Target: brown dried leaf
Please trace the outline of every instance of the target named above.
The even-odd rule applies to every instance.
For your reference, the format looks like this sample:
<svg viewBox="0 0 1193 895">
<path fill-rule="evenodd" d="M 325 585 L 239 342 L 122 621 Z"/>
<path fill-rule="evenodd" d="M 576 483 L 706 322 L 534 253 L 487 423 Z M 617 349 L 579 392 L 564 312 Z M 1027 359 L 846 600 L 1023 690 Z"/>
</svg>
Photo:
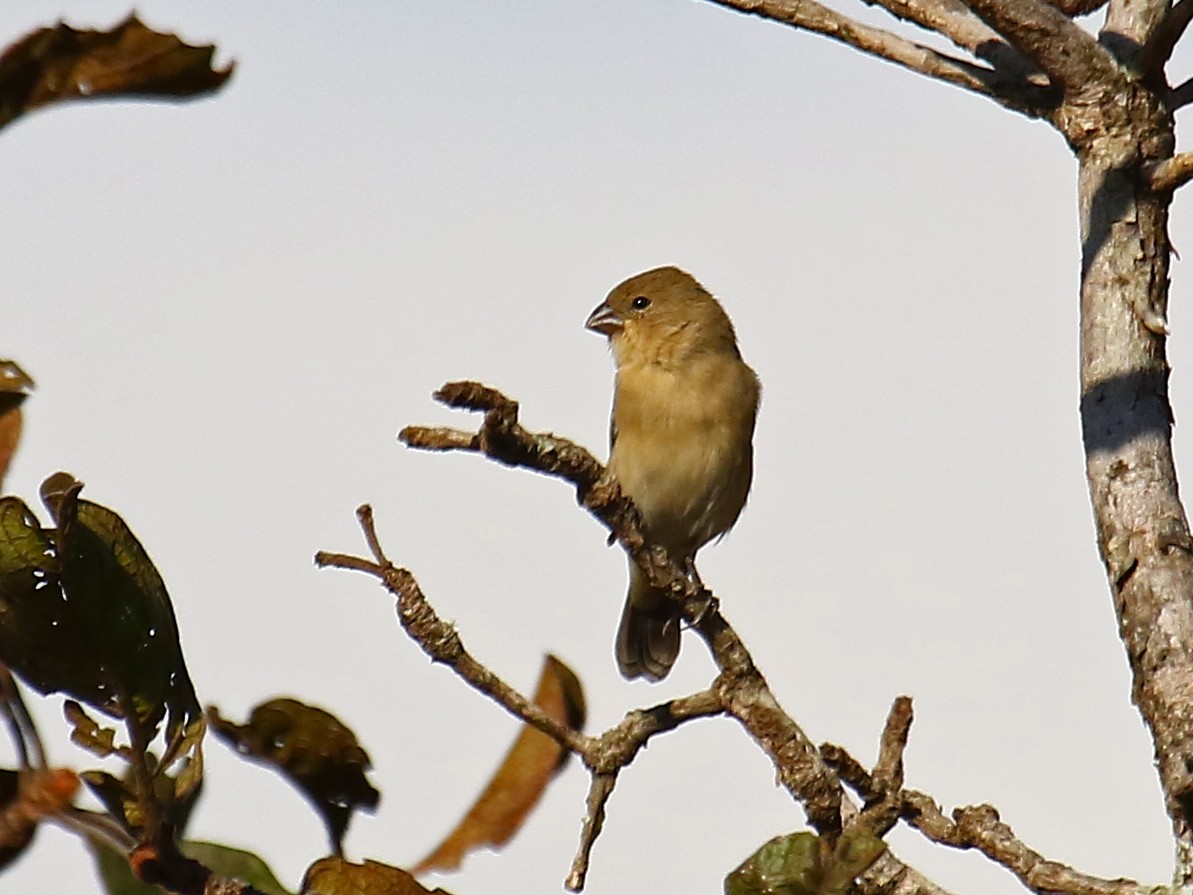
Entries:
<svg viewBox="0 0 1193 895">
<path fill-rule="evenodd" d="M 516 834 L 568 756 L 567 751 L 544 733 L 525 725 L 488 785 L 462 820 L 444 841 L 415 867 L 414 872 L 421 873 L 433 870 L 455 870 L 468 853 L 485 846 L 501 848 Z M 583 691 L 577 676 L 558 658 L 547 655 L 534 698 L 535 704 L 556 720 L 575 730 L 583 729 L 586 712 Z"/>
<path fill-rule="evenodd" d="M 238 725 L 222 718 L 214 706 L 207 709 L 212 731 L 242 754 L 275 767 L 296 786 L 323 817 L 334 852 L 340 853 L 342 839 L 353 812 L 359 808 L 371 811 L 376 807 L 381 794 L 366 780 L 365 773 L 371 766 L 369 758 L 350 729 L 328 711 L 288 698 L 276 698 L 255 706 L 246 725 Z"/>
<path fill-rule="evenodd" d="M 2 488 L 3 480 L 19 441 L 22 425 L 21 405 L 34 385 L 32 378 L 27 375 L 15 361 L 0 359 L 0 491 Z"/>
<path fill-rule="evenodd" d="M 314 862 L 307 870 L 300 888 L 300 895 L 449 895 L 443 890 L 438 888 L 432 891 L 425 888 L 409 873 L 401 869 L 367 859 L 363 864 L 355 864 L 336 857 L 327 857 Z"/>
<path fill-rule="evenodd" d="M 0 127 L 33 110 L 55 102 L 123 96 L 163 99 L 184 99 L 209 93 L 221 87 L 232 74 L 232 64 L 221 70 L 210 67 L 215 47 L 185 45 L 176 35 L 152 31 L 133 15 L 110 31 L 77 30 L 63 23 L 34 31 L 0 54 Z"/>
</svg>

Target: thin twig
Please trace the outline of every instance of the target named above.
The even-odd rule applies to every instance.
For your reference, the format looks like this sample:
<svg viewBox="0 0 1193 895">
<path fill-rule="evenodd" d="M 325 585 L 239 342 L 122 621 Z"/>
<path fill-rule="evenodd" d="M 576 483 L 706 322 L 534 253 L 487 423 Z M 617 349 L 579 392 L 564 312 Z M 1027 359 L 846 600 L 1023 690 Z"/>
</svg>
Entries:
<svg viewBox="0 0 1193 895">
<path fill-rule="evenodd" d="M 879 753 L 873 772 L 876 777 L 886 782 L 895 789 L 902 788 L 904 780 L 903 756 L 906 749 L 914 716 L 911 697 L 899 696 L 893 703 L 889 713 L 881 736 Z"/>
<path fill-rule="evenodd" d="M 1064 864 L 1046 859 L 1017 838 L 1009 826 L 1002 822 L 996 809 L 989 805 L 970 806 L 954 809 L 952 821 L 946 818 L 932 799 L 921 792 L 904 791 L 904 818 L 933 842 L 959 849 L 974 849 L 1012 873 L 1030 890 L 1037 893 L 1065 893 L 1069 895 L 1149 895 L 1157 890 L 1128 879 L 1104 879 L 1079 872 Z"/>
<path fill-rule="evenodd" d="M 446 664 L 475 689 L 505 708 L 521 720 L 546 734 L 571 751 L 582 752 L 590 739 L 553 718 L 471 656 L 453 626 L 441 619 L 428 603 L 417 582 L 408 570 L 396 567 L 386 561 L 382 566 L 359 558 L 321 552 L 315 556 L 316 564 L 322 567 L 333 567 L 366 572 L 375 576 L 398 598 L 398 617 L 404 629 L 434 662 Z M 357 512 L 367 540 L 376 541 L 371 510 L 363 505 Z"/>
<path fill-rule="evenodd" d="M 603 826 L 605 815 L 605 806 L 614 788 L 617 776 L 616 772 L 594 774 L 591 779 L 589 792 L 586 801 L 586 814 L 582 826 L 579 847 L 564 885 L 569 891 L 578 892 L 583 890 L 588 869 L 591 850 Z"/>
</svg>

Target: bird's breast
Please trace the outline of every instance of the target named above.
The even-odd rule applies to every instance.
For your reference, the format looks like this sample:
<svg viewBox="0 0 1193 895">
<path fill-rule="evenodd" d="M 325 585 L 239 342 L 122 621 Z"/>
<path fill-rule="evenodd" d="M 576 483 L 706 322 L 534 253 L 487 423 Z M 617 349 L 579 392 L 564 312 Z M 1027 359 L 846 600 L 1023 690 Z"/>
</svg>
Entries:
<svg viewBox="0 0 1193 895">
<path fill-rule="evenodd" d="M 733 525 L 746 501 L 752 475 L 752 435 L 758 400 L 756 378 L 746 365 L 736 358 L 730 363 L 714 363 L 678 371 L 652 365 L 628 366 L 618 372 L 613 421 L 617 436 L 610 457 L 610 468 L 643 514 L 650 537 L 676 554 L 688 556 Z"/>
</svg>

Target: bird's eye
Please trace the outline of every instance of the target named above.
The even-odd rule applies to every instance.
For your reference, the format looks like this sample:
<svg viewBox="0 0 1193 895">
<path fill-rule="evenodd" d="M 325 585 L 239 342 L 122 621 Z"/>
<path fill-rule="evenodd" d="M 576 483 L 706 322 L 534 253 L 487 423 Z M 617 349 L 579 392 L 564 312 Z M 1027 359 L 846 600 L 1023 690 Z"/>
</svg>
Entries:
<svg viewBox="0 0 1193 895">
<path fill-rule="evenodd" d="M 643 310 L 650 306 L 651 302 L 649 298 L 645 296 L 639 296 L 634 298 L 631 304 L 634 309 L 639 310 Z"/>
</svg>

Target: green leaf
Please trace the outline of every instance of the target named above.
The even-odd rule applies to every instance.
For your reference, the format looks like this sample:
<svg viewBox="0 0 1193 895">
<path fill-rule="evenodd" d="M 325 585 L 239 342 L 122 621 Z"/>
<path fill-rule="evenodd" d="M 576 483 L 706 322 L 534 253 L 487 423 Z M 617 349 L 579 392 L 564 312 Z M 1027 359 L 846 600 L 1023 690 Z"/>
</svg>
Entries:
<svg viewBox="0 0 1193 895">
<path fill-rule="evenodd" d="M 840 836 L 834 848 L 830 848 L 814 833 L 804 831 L 772 838 L 725 878 L 724 895 L 845 895 L 855 879 L 867 869 L 886 849 L 885 843 L 867 832 L 851 831 Z"/>
<path fill-rule="evenodd" d="M 815 883 L 819 865 L 820 840 L 814 833 L 799 832 L 789 835 L 776 837 L 765 844 L 726 878 L 724 887 L 725 895 L 816 895 Z"/>
<path fill-rule="evenodd" d="M 214 843 L 185 841 L 180 844 L 182 854 L 198 862 L 223 877 L 238 879 L 251 885 L 266 895 L 291 895 L 276 878 L 263 860 L 250 852 Z M 89 844 L 100 877 L 107 895 L 161 895 L 165 890 L 138 879 L 130 869 L 127 858 L 105 842 L 92 839 Z"/>
<path fill-rule="evenodd" d="M 97 669 L 98 659 L 89 633 L 77 617 L 74 606 L 68 603 L 62 589 L 52 532 L 44 529 L 25 503 L 18 497 L 0 497 L 0 659 L 31 686 L 42 693 L 65 691 L 90 704 L 105 703 L 111 695 L 111 680 Z"/>
<path fill-rule="evenodd" d="M 156 734 L 157 726 L 168 711 L 167 734 L 172 738 L 201 714 L 181 653 L 176 621 L 165 585 L 146 551 L 122 519 L 109 508 L 78 498 L 83 485 L 68 474 L 59 472 L 42 483 L 42 498 L 58 526 L 54 540 L 61 586 L 69 601 L 74 622 L 85 631 L 96 665 L 97 685 L 106 697 L 101 701 L 83 700 L 116 717 L 132 715 Z"/>
<path fill-rule="evenodd" d="M 181 850 L 184 855 L 199 862 L 223 877 L 234 878 L 246 882 L 267 895 L 291 895 L 276 878 L 267 864 L 259 857 L 251 852 L 216 843 L 187 841 L 182 843 Z"/>
</svg>

